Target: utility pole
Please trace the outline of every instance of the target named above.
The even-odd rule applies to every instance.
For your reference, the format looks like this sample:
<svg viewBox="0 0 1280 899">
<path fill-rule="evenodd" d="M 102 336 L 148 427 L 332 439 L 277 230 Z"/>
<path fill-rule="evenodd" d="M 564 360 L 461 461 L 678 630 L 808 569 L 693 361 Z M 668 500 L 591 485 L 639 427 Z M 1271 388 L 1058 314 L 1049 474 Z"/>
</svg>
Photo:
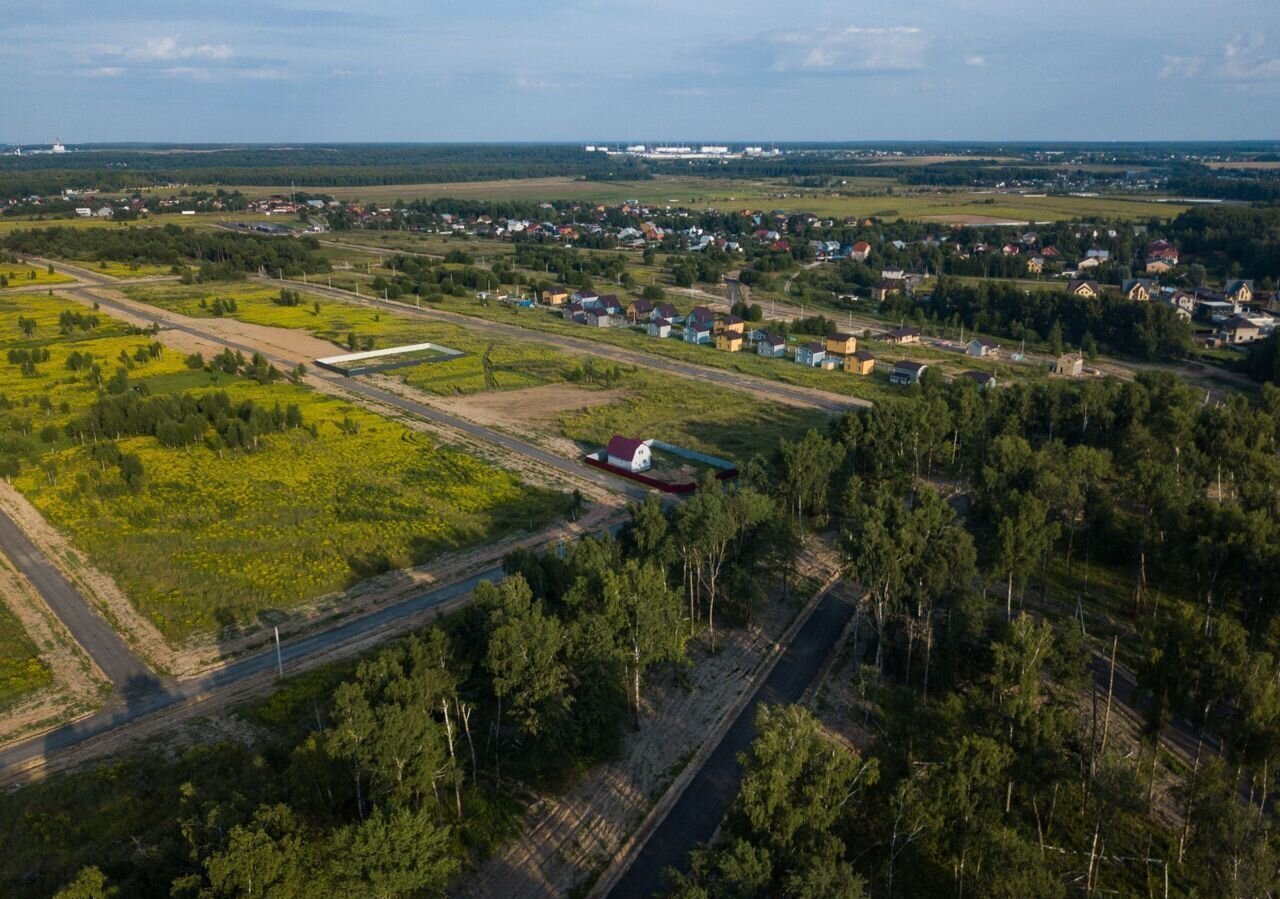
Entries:
<svg viewBox="0 0 1280 899">
<path fill-rule="evenodd" d="M 273 627 L 275 639 L 278 668 L 279 680 L 284 680 L 281 647 L 278 626 Z"/>
</svg>

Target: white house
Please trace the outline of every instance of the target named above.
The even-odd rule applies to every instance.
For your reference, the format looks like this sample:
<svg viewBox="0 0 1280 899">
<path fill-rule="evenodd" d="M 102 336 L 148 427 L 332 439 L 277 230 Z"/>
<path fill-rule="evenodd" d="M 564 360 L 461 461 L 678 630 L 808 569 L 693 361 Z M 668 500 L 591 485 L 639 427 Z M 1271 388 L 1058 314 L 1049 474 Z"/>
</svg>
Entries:
<svg viewBox="0 0 1280 899">
<path fill-rule="evenodd" d="M 669 337 L 671 332 L 671 322 L 663 318 L 660 318 L 650 321 L 647 328 L 649 336 L 664 338 Z"/>
<path fill-rule="evenodd" d="M 786 347 L 786 340 L 780 336 L 773 334 L 766 334 L 756 344 L 757 353 L 762 356 L 775 357 L 780 357 L 785 355 Z"/>
<path fill-rule="evenodd" d="M 648 470 L 651 465 L 651 450 L 647 443 L 642 440 L 615 435 L 610 440 L 606 449 L 607 460 L 610 465 L 633 472 L 642 472 Z"/>
<path fill-rule="evenodd" d="M 967 345 L 967 355 L 975 357 L 986 357 L 998 354 L 999 345 L 992 341 L 981 338 L 974 338 Z"/>
</svg>

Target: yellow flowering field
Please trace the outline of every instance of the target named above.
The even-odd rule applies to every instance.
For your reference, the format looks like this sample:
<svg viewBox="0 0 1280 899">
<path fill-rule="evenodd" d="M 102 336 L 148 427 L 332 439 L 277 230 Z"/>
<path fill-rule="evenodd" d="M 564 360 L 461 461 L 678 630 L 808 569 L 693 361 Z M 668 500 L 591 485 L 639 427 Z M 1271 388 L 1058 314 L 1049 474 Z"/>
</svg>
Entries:
<svg viewBox="0 0 1280 899">
<path fill-rule="evenodd" d="M 564 513 L 568 501 L 562 494 L 525 485 L 514 475 L 361 408 L 284 381 L 263 385 L 243 377 L 188 370 L 177 353 L 167 351 L 130 371 L 130 384 L 144 385 L 151 395 L 225 389 L 234 405 L 248 399 L 265 408 L 299 406 L 305 426 L 264 435 L 256 452 L 216 451 L 202 445 L 172 450 L 148 435 L 118 440 L 120 451 L 137 455 L 145 472 L 142 490 L 129 490 L 114 467 L 105 469 L 91 458 L 91 449 L 62 435 L 50 442 L 30 438 L 40 458 L 25 462 L 13 483 L 99 567 L 111 574 L 134 602 L 172 641 L 228 625 L 249 623 L 263 613 L 284 609 L 389 569 L 425 562 L 438 554 L 491 541 L 512 532 L 542 525 Z M 114 374 L 121 349 L 130 355 L 151 343 L 151 336 L 125 334 L 122 326 L 99 312 L 101 337 L 58 334 L 58 313 L 85 307 L 52 297 L 34 297 L 27 312 L 0 308 L 0 391 L 15 408 L 0 415 L 0 437 L 14 412 L 33 419 L 32 434 L 48 423 L 61 427 L 87 410 L 99 394 L 88 373 L 70 371 L 65 363 L 71 351 L 99 358 L 104 376 Z M 9 348 L 40 345 L 51 353 L 31 377 L 3 357 Z M 28 340 L 16 325 L 18 314 L 37 319 L 36 333 Z M 41 393 L 52 398 L 42 409 Z"/>
<path fill-rule="evenodd" d="M 0 288 L 10 288 L 51 285 L 68 283 L 76 280 L 70 276 L 56 272 L 50 273 L 44 265 L 37 266 L 33 265 L 4 263 L 0 265 Z"/>
</svg>

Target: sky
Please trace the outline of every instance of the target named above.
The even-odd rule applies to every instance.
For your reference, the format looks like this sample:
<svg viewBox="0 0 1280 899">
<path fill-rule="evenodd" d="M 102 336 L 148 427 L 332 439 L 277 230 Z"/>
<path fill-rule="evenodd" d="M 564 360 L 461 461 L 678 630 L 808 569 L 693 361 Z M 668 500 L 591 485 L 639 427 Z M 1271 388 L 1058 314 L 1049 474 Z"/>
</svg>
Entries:
<svg viewBox="0 0 1280 899">
<path fill-rule="evenodd" d="M 1280 138 L 1280 0 L 1080 0 L 1018 4 L 993 0 L 804 0 L 644 0 L 489 0 L 482 2 L 420 0 L 0 0 L 6 38 L 0 60 L 0 143 L 103 142 L 578 141 L 1166 140 Z"/>
</svg>

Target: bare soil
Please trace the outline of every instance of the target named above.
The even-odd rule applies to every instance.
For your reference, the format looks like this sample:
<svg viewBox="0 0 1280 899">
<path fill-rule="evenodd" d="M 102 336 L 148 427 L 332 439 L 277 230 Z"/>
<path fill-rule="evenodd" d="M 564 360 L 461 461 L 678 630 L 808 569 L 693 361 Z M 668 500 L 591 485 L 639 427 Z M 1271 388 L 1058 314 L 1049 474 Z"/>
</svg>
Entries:
<svg viewBox="0 0 1280 899">
<path fill-rule="evenodd" d="M 14 742 L 34 732 L 58 725 L 93 711 L 98 705 L 106 682 L 104 677 L 45 603 L 31 584 L 0 554 L 0 599 L 18 619 L 27 635 L 39 650 L 40 659 L 52 672 L 52 684 L 6 711 L 0 718 L 0 747 Z"/>
</svg>

